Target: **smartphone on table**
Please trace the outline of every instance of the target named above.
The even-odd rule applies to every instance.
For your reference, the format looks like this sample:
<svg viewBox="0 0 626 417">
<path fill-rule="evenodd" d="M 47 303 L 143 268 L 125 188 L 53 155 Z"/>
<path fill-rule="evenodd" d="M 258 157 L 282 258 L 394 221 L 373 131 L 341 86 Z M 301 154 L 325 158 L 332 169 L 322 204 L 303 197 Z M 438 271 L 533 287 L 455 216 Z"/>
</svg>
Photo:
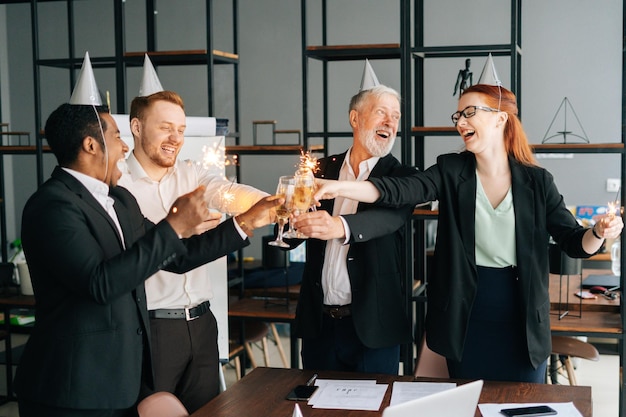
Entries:
<svg viewBox="0 0 626 417">
<path fill-rule="evenodd" d="M 558 413 L 554 409 L 548 406 L 544 405 L 537 406 L 533 406 L 521 407 L 509 408 L 500 410 L 500 413 L 508 417 L 531 417 L 544 416 L 555 415 Z"/>
<path fill-rule="evenodd" d="M 298 385 L 288 394 L 287 398 L 288 400 L 303 401 L 308 401 L 318 387 L 314 385 Z"/>
</svg>

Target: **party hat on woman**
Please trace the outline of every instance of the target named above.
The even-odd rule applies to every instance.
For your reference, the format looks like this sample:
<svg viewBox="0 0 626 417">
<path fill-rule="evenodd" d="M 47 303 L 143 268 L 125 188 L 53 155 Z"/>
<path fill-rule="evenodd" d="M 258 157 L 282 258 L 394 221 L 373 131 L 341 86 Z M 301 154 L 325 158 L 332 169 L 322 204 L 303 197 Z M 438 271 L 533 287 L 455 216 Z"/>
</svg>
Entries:
<svg viewBox="0 0 626 417">
<path fill-rule="evenodd" d="M 478 81 L 478 84 L 485 84 L 497 86 L 501 86 L 502 83 L 497 74 L 491 53 L 490 53 L 484 66 Z"/>
</svg>

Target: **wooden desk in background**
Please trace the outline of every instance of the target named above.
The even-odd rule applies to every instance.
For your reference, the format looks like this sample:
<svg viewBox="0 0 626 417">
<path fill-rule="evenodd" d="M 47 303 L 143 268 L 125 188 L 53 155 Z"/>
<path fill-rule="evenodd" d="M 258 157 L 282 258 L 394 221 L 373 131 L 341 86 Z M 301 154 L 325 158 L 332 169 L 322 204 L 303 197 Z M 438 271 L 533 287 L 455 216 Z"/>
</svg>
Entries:
<svg viewBox="0 0 626 417">
<path fill-rule="evenodd" d="M 290 344 L 291 368 L 299 368 L 299 357 L 298 340 L 291 330 L 291 325 L 295 319 L 296 301 L 283 299 L 269 300 L 258 298 L 243 298 L 229 301 L 228 317 L 246 320 L 255 320 L 259 321 L 285 323 L 289 324 L 290 330 Z"/>
<path fill-rule="evenodd" d="M 564 276 L 559 290 L 559 275 L 550 274 L 551 330 L 556 333 L 616 338 L 621 339 L 622 329 L 620 314 L 620 295 L 614 300 L 610 300 L 601 295 L 594 299 L 581 300 L 573 294 L 579 290 L 580 278 L 574 275 L 570 276 L 568 289 L 567 282 Z M 564 304 L 565 295 L 569 295 L 569 304 L 568 309 L 571 313 L 559 320 L 559 296 Z M 583 281 L 588 275 L 597 274 L 608 274 L 609 270 L 583 269 Z"/>
<path fill-rule="evenodd" d="M 4 318 L 4 328 L 7 334 L 5 341 L 6 382 L 7 390 L 6 400 L 15 400 L 13 389 L 13 367 L 12 348 L 11 335 L 13 327 L 10 322 L 10 318 L 11 310 L 23 308 L 30 309 L 35 309 L 35 297 L 28 295 L 5 295 L 0 297 L 0 305 L 1 313 Z"/>
<path fill-rule="evenodd" d="M 551 308 L 553 310 L 558 310 L 559 306 L 559 298 L 563 305 L 569 296 L 569 309 L 573 315 L 578 315 L 580 305 L 582 304 L 582 311 L 598 311 L 611 312 L 619 314 L 620 306 L 620 291 L 617 292 L 618 296 L 615 300 L 608 299 L 601 295 L 597 295 L 596 299 L 583 299 L 581 304 L 581 299 L 573 295 L 580 290 L 580 284 L 581 280 L 579 275 L 569 275 L 569 289 L 567 285 L 568 282 L 566 274 L 561 280 L 559 275 L 555 274 L 549 274 L 550 283 L 549 285 Z M 599 269 L 593 269 L 583 268 L 582 273 L 582 278 L 583 282 L 590 275 L 602 275 L 611 274 L 611 270 Z M 561 285 L 559 288 L 559 281 L 561 281 Z"/>
<path fill-rule="evenodd" d="M 624 390 L 622 372 L 624 358 L 626 357 L 626 345 L 623 340 L 623 330 L 620 310 L 621 294 L 614 300 L 610 300 L 599 294 L 596 299 L 583 300 L 580 304 L 580 299 L 573 294 L 579 290 L 580 282 L 580 277 L 571 274 L 568 289 L 565 277 L 561 282 L 561 288 L 559 288 L 559 275 L 550 274 L 550 297 L 551 307 L 550 316 L 552 333 L 569 336 L 584 336 L 614 339 L 618 340 L 618 353 L 620 357 L 620 368 L 618 381 L 619 389 L 619 416 L 626 416 L 626 390 Z M 559 293 L 563 302 L 565 294 L 569 294 L 569 314 L 559 318 L 564 309 L 559 307 Z M 592 274 L 611 274 L 610 270 L 602 269 L 589 269 L 583 268 L 583 279 Z"/>
<path fill-rule="evenodd" d="M 257 288 L 246 288 L 244 291 L 244 297 L 247 298 L 251 297 L 272 298 L 287 298 L 295 304 L 298 300 L 301 286 L 301 284 L 295 284 L 293 285 L 283 286 L 279 287 Z"/>
<path fill-rule="evenodd" d="M 190 417 L 231 417 L 252 416 L 259 417 L 292 416 L 295 402 L 285 399 L 290 390 L 298 384 L 305 384 L 314 372 L 304 370 L 268 368 L 258 367 L 193 414 Z M 491 382 L 486 380 L 478 403 L 572 402 L 584 417 L 592 417 L 591 387 L 521 383 Z M 383 400 L 381 408 L 378 412 L 351 410 L 315 409 L 299 401 L 304 417 L 373 417 L 382 415 L 382 410 L 390 403 L 392 381 L 430 381 L 428 379 L 409 376 L 401 376 L 321 371 L 318 377 L 322 379 L 376 379 L 377 383 L 390 384 Z M 475 416 L 480 417 L 481 413 L 477 409 Z M 446 380 L 430 380 L 440 382 Z"/>
</svg>

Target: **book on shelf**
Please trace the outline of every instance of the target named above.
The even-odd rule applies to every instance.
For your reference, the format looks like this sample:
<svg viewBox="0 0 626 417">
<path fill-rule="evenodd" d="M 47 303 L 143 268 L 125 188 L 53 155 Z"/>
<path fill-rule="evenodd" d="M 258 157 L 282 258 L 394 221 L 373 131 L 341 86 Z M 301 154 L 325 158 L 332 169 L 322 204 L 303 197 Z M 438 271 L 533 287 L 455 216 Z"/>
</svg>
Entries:
<svg viewBox="0 0 626 417">
<path fill-rule="evenodd" d="M 16 326 L 22 326 L 31 324 L 35 322 L 35 317 L 34 312 L 28 310 L 24 310 L 16 311 L 14 309 L 10 315 L 10 324 Z M 4 317 L 0 315 L 0 325 L 4 325 Z"/>
</svg>

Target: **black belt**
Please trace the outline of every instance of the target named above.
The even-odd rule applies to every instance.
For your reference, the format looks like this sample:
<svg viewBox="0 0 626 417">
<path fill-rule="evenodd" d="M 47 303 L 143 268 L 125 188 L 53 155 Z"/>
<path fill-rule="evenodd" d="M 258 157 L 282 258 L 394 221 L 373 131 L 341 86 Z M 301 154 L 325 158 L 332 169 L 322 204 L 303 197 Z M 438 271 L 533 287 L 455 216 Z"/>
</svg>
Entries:
<svg viewBox="0 0 626 417">
<path fill-rule="evenodd" d="M 335 306 L 327 305 L 323 305 L 322 309 L 323 313 L 328 315 L 334 319 L 341 319 L 345 317 L 351 316 L 351 305 Z"/>
<path fill-rule="evenodd" d="M 181 309 L 158 309 L 149 311 L 149 318 L 166 319 L 185 319 L 188 321 L 190 321 L 198 318 L 210 310 L 210 301 L 206 301 L 194 307 Z"/>
</svg>

